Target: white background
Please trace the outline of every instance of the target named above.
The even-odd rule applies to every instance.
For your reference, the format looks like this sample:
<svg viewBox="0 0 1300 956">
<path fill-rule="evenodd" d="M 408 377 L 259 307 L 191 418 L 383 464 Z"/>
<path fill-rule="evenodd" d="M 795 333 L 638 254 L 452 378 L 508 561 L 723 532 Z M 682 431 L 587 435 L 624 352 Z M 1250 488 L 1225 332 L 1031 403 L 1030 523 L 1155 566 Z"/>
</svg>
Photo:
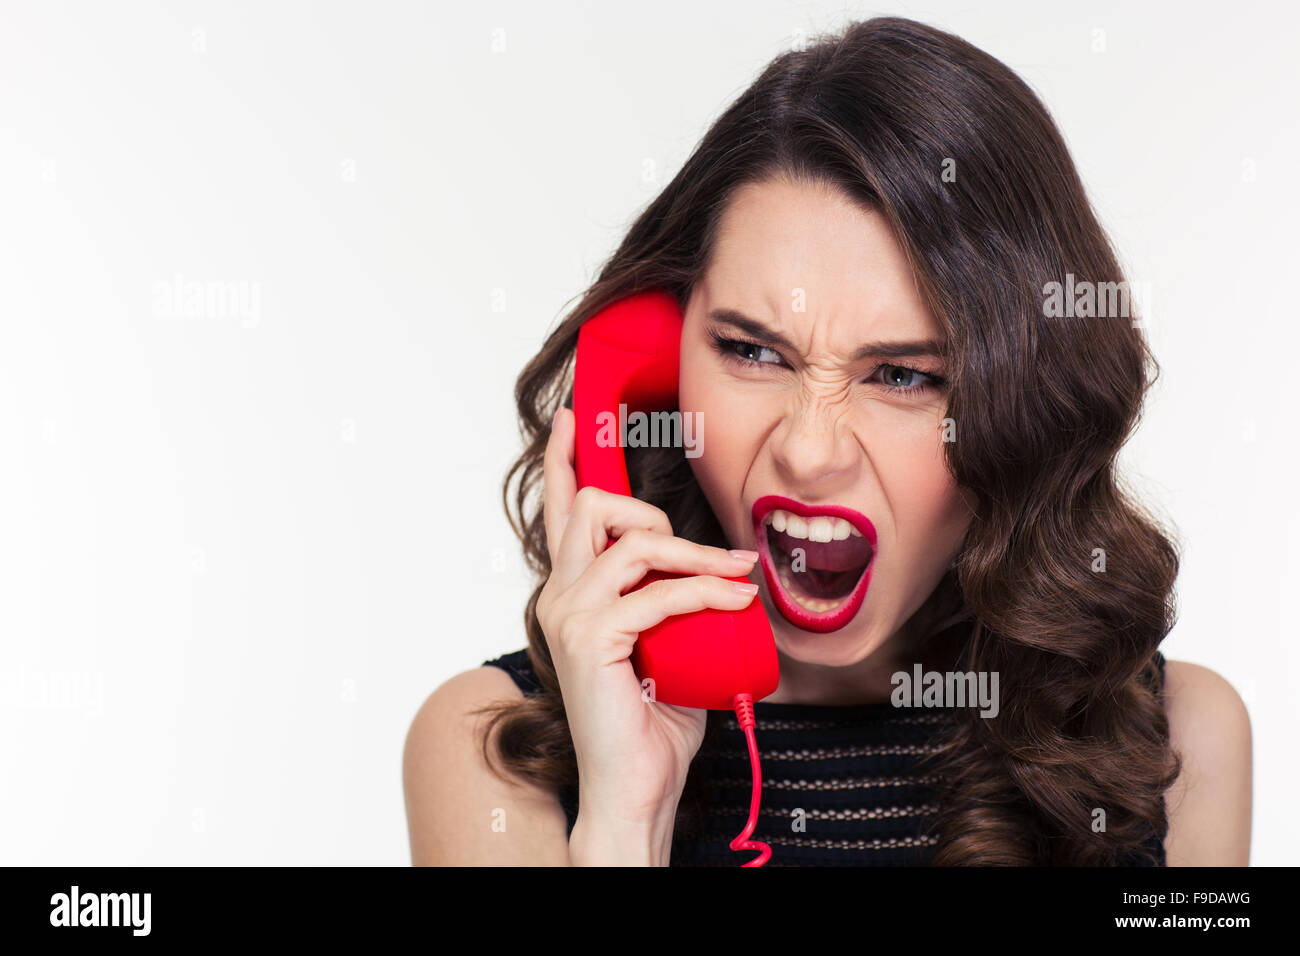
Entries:
<svg viewBox="0 0 1300 956">
<path fill-rule="evenodd" d="M 1152 284 L 1151 336 L 1164 373 L 1125 464 L 1135 486 L 1181 530 L 1180 624 L 1163 646 L 1168 656 L 1212 666 L 1247 700 L 1255 735 L 1255 864 L 1296 863 L 1300 823 L 1294 807 L 1300 649 L 1292 600 L 1300 584 L 1295 409 L 1297 223 L 1296 16 L 1282 5 L 1242 3 L 1204 17 L 1189 5 L 898 4 L 690 3 L 241 3 L 3 4 L 0 25 L 0 806 L 0 862 L 44 864 L 404 864 L 409 861 L 401 784 L 402 739 L 419 704 L 446 677 L 524 644 L 521 611 L 530 586 L 500 503 L 500 480 L 517 450 L 513 379 L 643 206 L 669 179 L 710 123 L 776 53 L 819 31 L 879 13 L 903 14 L 955 32 L 1016 68 L 1049 104 L 1133 280 Z M 163 294 L 176 281 L 257 292 L 257 313 L 187 312 Z"/>
</svg>

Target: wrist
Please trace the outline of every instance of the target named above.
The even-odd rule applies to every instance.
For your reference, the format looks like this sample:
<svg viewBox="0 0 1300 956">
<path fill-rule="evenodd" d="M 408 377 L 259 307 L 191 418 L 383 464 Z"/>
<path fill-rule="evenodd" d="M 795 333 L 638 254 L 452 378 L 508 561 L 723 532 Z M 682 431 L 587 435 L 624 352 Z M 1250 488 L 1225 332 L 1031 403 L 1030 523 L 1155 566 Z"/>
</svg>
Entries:
<svg viewBox="0 0 1300 956">
<path fill-rule="evenodd" d="M 616 813 L 607 813 L 595 808 L 580 808 L 569 842 L 571 866 L 668 866 L 676 812 L 676 800 L 672 804 L 649 817 L 631 817 Z"/>
</svg>

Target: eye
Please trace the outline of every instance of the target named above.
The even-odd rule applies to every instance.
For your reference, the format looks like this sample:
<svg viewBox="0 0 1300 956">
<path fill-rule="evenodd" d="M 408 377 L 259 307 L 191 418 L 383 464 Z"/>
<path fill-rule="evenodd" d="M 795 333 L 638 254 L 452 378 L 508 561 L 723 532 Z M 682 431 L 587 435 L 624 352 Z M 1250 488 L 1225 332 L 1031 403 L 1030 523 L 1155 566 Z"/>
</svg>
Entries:
<svg viewBox="0 0 1300 956">
<path fill-rule="evenodd" d="M 890 365 L 883 368 L 884 380 L 887 385 L 904 388 L 911 387 L 920 374 L 912 369 L 902 366 Z"/>
<path fill-rule="evenodd" d="M 773 349 L 751 342 L 739 340 L 733 340 L 730 344 L 736 354 L 748 361 L 765 364 L 763 356 L 769 356 L 769 363 L 773 357 L 777 364 L 782 361 L 780 355 Z"/>
<path fill-rule="evenodd" d="M 936 388 L 945 384 L 944 379 L 936 375 L 924 372 L 907 366 L 887 364 L 878 367 L 868 381 L 875 381 L 885 386 L 890 392 L 916 392 Z"/>
<path fill-rule="evenodd" d="M 729 338 L 715 332 L 710 332 L 715 349 L 725 358 L 747 366 L 770 365 L 780 366 L 785 364 L 779 351 L 752 341 Z"/>
</svg>

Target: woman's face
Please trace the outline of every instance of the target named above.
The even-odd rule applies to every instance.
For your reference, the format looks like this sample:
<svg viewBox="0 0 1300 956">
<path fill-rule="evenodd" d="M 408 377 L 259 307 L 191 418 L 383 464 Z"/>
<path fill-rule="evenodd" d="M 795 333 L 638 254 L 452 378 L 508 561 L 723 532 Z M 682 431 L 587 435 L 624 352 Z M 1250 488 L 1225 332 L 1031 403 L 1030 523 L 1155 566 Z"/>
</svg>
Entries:
<svg viewBox="0 0 1300 956">
<path fill-rule="evenodd" d="M 680 407 L 702 428 L 702 454 L 688 460 L 732 546 L 761 551 L 754 573 L 782 655 L 805 664 L 845 666 L 862 661 L 894 637 L 931 594 L 959 549 L 971 512 L 944 463 L 944 441 L 957 438 L 944 419 L 947 395 L 940 328 L 924 303 L 904 254 L 881 214 L 864 211 L 831 186 L 769 181 L 740 188 L 725 211 L 708 268 L 692 292 L 685 315 L 681 354 Z"/>
</svg>

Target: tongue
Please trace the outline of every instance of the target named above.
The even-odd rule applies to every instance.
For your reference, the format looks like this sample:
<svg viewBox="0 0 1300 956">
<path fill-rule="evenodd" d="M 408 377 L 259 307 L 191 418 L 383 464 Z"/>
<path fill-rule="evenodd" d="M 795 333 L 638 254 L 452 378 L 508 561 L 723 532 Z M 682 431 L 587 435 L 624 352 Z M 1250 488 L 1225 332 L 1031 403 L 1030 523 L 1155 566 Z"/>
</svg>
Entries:
<svg viewBox="0 0 1300 956">
<path fill-rule="evenodd" d="M 817 542 L 793 537 L 769 527 L 770 542 L 789 555 L 797 548 L 803 548 L 807 567 L 814 570 L 840 572 L 859 569 L 866 565 L 871 556 L 871 547 L 864 538 L 856 536 L 829 542 Z"/>
</svg>

